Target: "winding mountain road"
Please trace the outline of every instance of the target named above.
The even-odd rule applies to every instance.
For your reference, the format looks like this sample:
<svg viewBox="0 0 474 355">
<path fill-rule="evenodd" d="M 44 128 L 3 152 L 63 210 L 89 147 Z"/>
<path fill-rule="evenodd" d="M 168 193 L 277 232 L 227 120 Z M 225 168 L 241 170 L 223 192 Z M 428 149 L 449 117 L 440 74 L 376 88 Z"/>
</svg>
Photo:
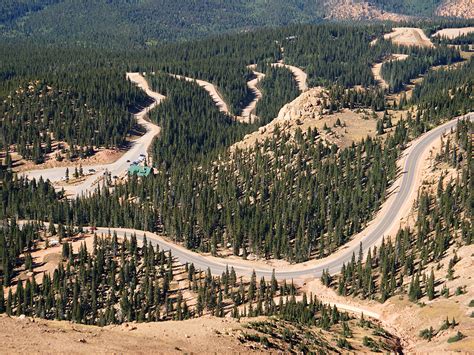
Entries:
<svg viewBox="0 0 474 355">
<path fill-rule="evenodd" d="M 411 207 L 417 192 L 417 186 L 421 178 L 421 165 L 427 153 L 442 135 L 455 127 L 459 118 L 456 118 L 428 132 L 412 142 L 409 148 L 405 150 L 399 164 L 402 172 L 393 185 L 390 196 L 384 204 L 373 221 L 360 233 L 338 251 L 327 258 L 309 261 L 304 263 L 275 268 L 276 278 L 281 279 L 301 279 L 321 276 L 322 272 L 327 269 L 331 273 L 339 272 L 343 264 L 348 262 L 354 253 L 358 253 L 361 243 L 364 252 L 381 242 L 383 236 L 391 235 L 397 223 Z M 148 240 L 166 250 L 171 250 L 173 254 L 182 263 L 193 263 L 197 268 L 204 269 L 210 268 L 213 274 L 220 274 L 225 271 L 226 267 L 233 267 L 238 275 L 250 275 L 253 269 L 260 276 L 271 277 L 273 269 L 270 265 L 257 266 L 251 262 L 239 260 L 222 259 L 199 254 L 166 240 L 162 236 L 149 232 L 129 229 L 101 227 L 96 232 L 101 233 L 116 232 L 118 236 L 130 235 L 135 232 L 139 238 L 146 234 Z M 126 170 L 129 164 L 127 160 L 135 159 L 140 154 L 145 154 L 154 137 L 159 133 L 160 128 L 144 119 L 145 115 L 166 97 L 151 91 L 145 79 L 139 73 L 128 73 L 127 77 L 133 82 L 147 92 L 154 100 L 153 104 L 136 115 L 137 121 L 146 127 L 147 133 L 134 143 L 131 149 L 122 157 L 114 163 L 102 166 L 84 167 L 84 169 L 94 168 L 98 171 L 86 179 L 81 185 L 75 186 L 73 192 L 77 195 L 91 191 L 96 179 L 100 177 L 102 171 L 107 170 L 113 174 L 118 174 Z M 30 178 L 42 176 L 53 181 L 63 178 L 66 168 L 57 168 L 26 172 Z M 464 116 L 472 121 L 474 113 L 470 113 Z"/>
<path fill-rule="evenodd" d="M 304 92 L 309 89 L 308 88 L 307 79 L 307 74 L 301 69 L 297 67 L 279 62 L 280 63 L 272 63 L 271 66 L 274 67 L 286 68 L 291 71 L 294 76 L 299 88 L 300 92 Z"/>
<path fill-rule="evenodd" d="M 258 85 L 266 76 L 262 73 L 255 70 L 257 66 L 254 64 L 247 67 L 254 72 L 255 78 L 247 82 L 248 88 L 253 92 L 254 96 L 253 100 L 248 105 L 242 109 L 241 115 L 235 116 L 235 119 L 241 122 L 250 123 L 252 119 L 255 108 L 258 102 L 262 97 L 262 92 L 259 90 Z M 229 115 L 232 115 L 227 105 L 219 91 L 215 85 L 207 81 L 174 74 L 170 74 L 173 78 L 194 82 L 207 91 L 220 111 Z M 282 63 L 272 63 L 271 67 L 283 67 L 288 69 L 293 73 L 299 89 L 302 93 L 308 89 L 307 80 L 307 74 L 300 68 Z"/>
<path fill-rule="evenodd" d="M 320 277 L 323 271 L 328 269 L 330 273 L 339 272 L 343 264 L 348 262 L 352 257 L 353 253 L 357 254 L 361 243 L 364 252 L 381 242 L 382 237 L 390 235 L 393 228 L 397 223 L 411 207 L 417 193 L 417 186 L 421 178 L 420 172 L 422 163 L 432 146 L 437 143 L 441 136 L 456 127 L 458 117 L 426 133 L 411 143 L 410 147 L 406 149 L 400 161 L 401 172 L 400 176 L 394 184 L 394 189 L 371 224 L 337 252 L 326 258 L 274 269 L 277 279 L 302 279 L 310 277 Z M 273 268 L 269 267 L 255 267 L 251 262 L 222 259 L 202 255 L 186 249 L 167 240 L 156 234 L 137 230 L 118 228 L 98 228 L 97 233 L 116 232 L 118 236 L 130 235 L 135 232 L 140 239 L 145 234 L 148 240 L 166 250 L 170 250 L 181 263 L 193 263 L 196 267 L 204 270 L 210 268 L 213 274 L 218 275 L 225 271 L 226 267 L 233 267 L 238 275 L 249 276 L 254 269 L 259 277 L 271 277 Z M 474 113 L 470 113 L 463 117 L 474 120 Z"/>
<path fill-rule="evenodd" d="M 87 194 L 95 191 L 105 172 L 108 172 L 112 176 L 120 176 L 126 173 L 131 161 L 137 160 L 142 154 L 147 156 L 147 152 L 154 138 L 160 131 L 160 127 L 145 119 L 145 116 L 165 99 L 165 96 L 151 90 L 145 78 L 140 73 L 127 73 L 125 77 L 144 91 L 153 99 L 153 102 L 135 115 L 136 120 L 138 124 L 145 128 L 146 133 L 135 141 L 131 142 L 131 147 L 127 152 L 114 162 L 109 164 L 83 166 L 83 170 L 87 174 L 85 178 L 81 183 L 74 185 L 67 185 L 63 186 L 66 192 L 70 197 L 74 197 Z M 49 180 L 53 183 L 60 181 L 65 177 L 67 167 L 58 167 L 56 168 L 42 169 L 27 171 L 21 174 L 26 176 L 31 179 L 38 179 L 42 176 L 44 180 Z M 72 173 L 71 168 L 74 169 L 74 165 L 69 167 L 70 174 Z M 61 188 L 59 185 L 55 188 Z"/>
</svg>

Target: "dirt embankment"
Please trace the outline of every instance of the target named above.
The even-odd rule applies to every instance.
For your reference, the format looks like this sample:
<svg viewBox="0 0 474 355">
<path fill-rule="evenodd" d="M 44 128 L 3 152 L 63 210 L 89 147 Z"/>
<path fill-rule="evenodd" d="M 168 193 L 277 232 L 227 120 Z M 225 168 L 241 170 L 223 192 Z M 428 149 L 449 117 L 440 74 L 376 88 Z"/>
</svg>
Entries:
<svg viewBox="0 0 474 355">
<path fill-rule="evenodd" d="M 323 109 L 323 102 L 329 100 L 327 91 L 320 87 L 316 87 L 307 90 L 294 100 L 283 107 L 276 118 L 269 123 L 258 130 L 245 136 L 243 140 L 236 143 L 231 149 L 244 149 L 252 147 L 258 142 L 262 142 L 266 139 L 272 139 L 276 127 L 282 131 L 294 135 L 298 128 L 305 132 L 310 128 L 316 128 L 320 134 L 322 139 L 330 144 L 334 143 L 343 148 L 366 137 L 375 135 L 376 131 L 376 121 L 371 113 L 361 110 L 357 112 L 345 109 L 334 113 L 329 113 L 328 110 Z M 377 114 L 377 119 L 381 114 Z"/>
<path fill-rule="evenodd" d="M 236 117 L 237 120 L 241 122 L 247 122 L 249 123 L 258 118 L 254 114 L 255 109 L 258 102 L 262 97 L 262 93 L 259 88 L 258 84 L 265 78 L 265 74 L 260 72 L 256 71 L 256 65 L 249 65 L 248 68 L 254 72 L 255 78 L 246 83 L 248 87 L 253 94 L 254 98 L 242 111 L 241 115 Z"/>
</svg>

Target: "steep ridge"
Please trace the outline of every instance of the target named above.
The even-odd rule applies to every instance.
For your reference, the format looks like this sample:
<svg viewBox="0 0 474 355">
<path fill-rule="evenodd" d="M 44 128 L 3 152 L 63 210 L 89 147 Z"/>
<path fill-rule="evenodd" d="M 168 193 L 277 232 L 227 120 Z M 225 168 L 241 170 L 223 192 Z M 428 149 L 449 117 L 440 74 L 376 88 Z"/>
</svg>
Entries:
<svg viewBox="0 0 474 355">
<path fill-rule="evenodd" d="M 376 6 L 371 4 L 367 1 L 341 0 L 331 0 L 326 2 L 325 6 L 326 8 L 325 18 L 329 19 L 342 20 L 378 20 L 401 21 L 407 20 L 411 17 L 405 15 L 392 12 L 385 11 Z"/>
</svg>

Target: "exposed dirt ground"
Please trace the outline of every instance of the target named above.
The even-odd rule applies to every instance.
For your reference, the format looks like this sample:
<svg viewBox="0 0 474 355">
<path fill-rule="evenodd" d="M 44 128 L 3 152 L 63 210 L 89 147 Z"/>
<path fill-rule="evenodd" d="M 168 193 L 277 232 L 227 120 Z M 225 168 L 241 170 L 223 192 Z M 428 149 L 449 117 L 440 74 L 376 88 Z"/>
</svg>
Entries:
<svg viewBox="0 0 474 355">
<path fill-rule="evenodd" d="M 248 82 L 247 81 L 247 85 L 254 95 L 254 99 L 242 110 L 241 116 L 237 116 L 236 119 L 242 122 L 251 122 L 257 118 L 254 114 L 255 109 L 258 102 L 262 97 L 262 93 L 259 89 L 258 83 L 265 78 L 265 74 L 256 71 L 256 65 L 250 65 L 249 67 L 253 72 L 256 77 Z"/>
<path fill-rule="evenodd" d="M 78 158 L 73 161 L 65 159 L 61 161 L 56 160 L 55 156 L 58 152 L 54 147 L 58 144 L 53 144 L 53 149 L 52 153 L 48 154 L 44 163 L 40 164 L 36 164 L 32 161 L 26 160 L 16 153 L 11 153 L 14 171 L 21 172 L 31 170 L 55 168 L 56 167 L 72 167 L 81 165 L 86 166 L 88 165 L 109 164 L 120 158 L 126 151 L 126 149 L 106 149 L 102 148 L 98 149 L 94 155 L 86 158 Z M 64 147 L 67 144 L 62 143 Z M 130 140 L 134 140 L 132 136 Z"/>
<path fill-rule="evenodd" d="M 152 323 L 133 323 L 116 326 L 109 326 L 102 328 L 75 324 L 63 321 L 50 321 L 35 319 L 0 316 L 0 342 L 1 346 L 0 353 L 8 354 L 17 353 L 85 353 L 89 354 L 106 353 L 211 353 L 247 353 L 252 352 L 252 348 L 247 347 L 237 339 L 242 329 L 242 324 L 235 320 L 226 318 L 205 317 L 182 321 L 172 321 Z M 27 336 L 17 336 L 26 332 Z"/>
<path fill-rule="evenodd" d="M 243 149 L 254 146 L 256 142 L 271 138 L 276 127 L 285 132 L 289 132 L 293 135 L 298 127 L 305 133 L 309 128 L 317 128 L 322 138 L 327 142 L 334 143 L 343 148 L 351 145 L 352 142 L 359 141 L 364 138 L 375 135 L 376 131 L 376 121 L 370 112 L 362 111 L 353 111 L 345 109 L 340 112 L 330 114 L 321 108 L 324 98 L 327 98 L 327 93 L 321 88 L 312 88 L 302 94 L 290 103 L 285 105 L 279 112 L 278 117 L 265 126 L 256 131 L 245 136 L 243 140 L 235 144 L 231 149 Z M 335 124 L 339 119 L 342 125 Z M 376 119 L 382 114 L 378 113 Z"/>
<path fill-rule="evenodd" d="M 385 39 L 390 39 L 394 43 L 398 45 L 410 46 L 433 47 L 433 44 L 423 31 L 419 28 L 399 27 L 394 27 L 392 32 L 385 35 L 384 36 Z"/>
<path fill-rule="evenodd" d="M 453 39 L 466 34 L 474 32 L 474 26 L 470 26 L 472 27 L 456 28 L 448 28 L 440 30 L 433 34 L 432 37 L 440 36 L 441 37 L 445 37 L 449 39 Z M 473 9 L 474 7 L 474 1 L 473 3 Z"/>
</svg>

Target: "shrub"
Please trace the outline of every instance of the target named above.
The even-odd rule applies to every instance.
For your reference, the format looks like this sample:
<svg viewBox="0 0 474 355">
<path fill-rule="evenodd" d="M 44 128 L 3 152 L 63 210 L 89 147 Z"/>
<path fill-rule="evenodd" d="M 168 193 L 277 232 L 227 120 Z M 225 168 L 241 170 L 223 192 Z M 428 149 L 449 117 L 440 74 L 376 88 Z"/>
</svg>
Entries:
<svg viewBox="0 0 474 355">
<path fill-rule="evenodd" d="M 337 346 L 340 348 L 351 350 L 352 348 L 351 344 L 349 342 L 346 338 L 338 338 L 337 342 Z"/>
<path fill-rule="evenodd" d="M 466 335 L 462 334 L 459 330 L 455 336 L 451 337 L 448 339 L 448 343 L 451 343 L 456 342 L 466 337 L 464 336 Z"/>
<path fill-rule="evenodd" d="M 429 341 L 431 340 L 434 334 L 434 331 L 432 327 L 428 328 L 427 328 L 420 331 L 419 336 L 423 339 L 425 339 Z"/>
</svg>

